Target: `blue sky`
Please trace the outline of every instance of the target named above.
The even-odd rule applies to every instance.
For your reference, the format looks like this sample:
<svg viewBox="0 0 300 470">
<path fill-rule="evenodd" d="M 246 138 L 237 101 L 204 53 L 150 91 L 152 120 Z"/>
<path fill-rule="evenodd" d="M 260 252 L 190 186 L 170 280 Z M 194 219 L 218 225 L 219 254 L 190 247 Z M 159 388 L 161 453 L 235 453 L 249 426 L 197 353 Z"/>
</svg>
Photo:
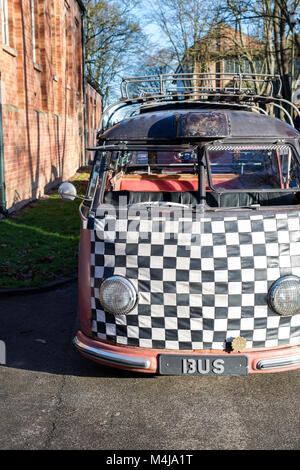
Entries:
<svg viewBox="0 0 300 470">
<path fill-rule="evenodd" d="M 147 8 L 143 1 L 140 1 L 138 6 L 137 7 L 133 9 L 133 12 L 141 22 L 144 26 L 144 29 L 147 35 L 149 35 L 150 39 L 154 42 L 158 44 L 162 47 L 164 47 L 164 43 L 163 34 L 158 26 L 152 22 L 150 22 L 150 15 L 151 11 L 148 6 Z"/>
</svg>

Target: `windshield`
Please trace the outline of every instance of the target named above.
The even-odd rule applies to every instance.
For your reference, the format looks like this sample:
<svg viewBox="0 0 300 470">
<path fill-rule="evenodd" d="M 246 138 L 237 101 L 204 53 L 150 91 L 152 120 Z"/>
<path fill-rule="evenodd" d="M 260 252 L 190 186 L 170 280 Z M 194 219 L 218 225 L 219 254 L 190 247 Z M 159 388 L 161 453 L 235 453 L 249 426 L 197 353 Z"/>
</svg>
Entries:
<svg viewBox="0 0 300 470">
<path fill-rule="evenodd" d="M 196 154 L 192 153 L 171 151 L 165 152 L 156 151 L 150 152 L 142 152 L 132 152 L 130 159 L 129 166 L 140 164 L 151 164 L 166 165 L 175 164 L 188 163 L 196 161 Z"/>
<path fill-rule="evenodd" d="M 265 145 L 247 146 L 237 145 L 235 146 L 212 146 L 208 147 L 209 176 L 211 187 L 216 190 L 233 190 L 242 189 L 246 190 L 275 189 L 287 189 L 291 188 L 296 189 L 300 189 L 300 176 L 299 165 L 294 154 L 292 147 L 285 145 Z"/>
<path fill-rule="evenodd" d="M 119 198 L 127 198 L 125 204 L 131 204 L 143 202 L 168 202 L 192 205 L 193 207 L 203 201 L 209 207 L 246 207 L 254 205 L 263 206 L 298 205 L 300 200 L 300 172 L 298 160 L 292 145 L 236 144 L 222 145 L 208 145 L 205 153 L 206 165 L 198 166 L 198 156 L 202 155 L 196 147 L 187 147 L 181 150 L 177 147 L 173 150 L 165 147 L 150 149 L 135 149 L 121 150 L 109 149 L 97 154 L 91 175 L 88 194 L 93 200 L 94 209 L 100 203 L 119 205 Z"/>
<path fill-rule="evenodd" d="M 167 151 L 142 151 L 122 152 L 115 152 L 113 156 L 113 161 L 114 169 L 126 168 L 127 173 L 128 172 L 143 170 L 143 167 L 157 168 L 157 171 L 163 172 L 172 171 L 172 166 L 177 168 L 174 170 L 180 172 L 179 166 L 180 168 L 182 164 L 182 170 L 187 166 L 196 164 L 197 160 L 196 152 L 190 151 L 191 152 Z"/>
</svg>

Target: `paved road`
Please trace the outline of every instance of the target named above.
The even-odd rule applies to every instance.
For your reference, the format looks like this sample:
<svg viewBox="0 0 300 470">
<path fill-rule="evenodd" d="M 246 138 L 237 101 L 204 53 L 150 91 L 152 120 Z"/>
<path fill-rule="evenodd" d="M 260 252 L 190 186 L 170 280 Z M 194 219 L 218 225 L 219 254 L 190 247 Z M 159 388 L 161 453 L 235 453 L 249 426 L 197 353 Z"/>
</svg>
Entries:
<svg viewBox="0 0 300 470">
<path fill-rule="evenodd" d="M 71 283 L 54 291 L 35 295 L 0 298 L 0 340 L 5 341 L 7 349 L 7 366 L 0 366 L 0 449 L 142 449 L 146 450 L 245 449 L 300 449 L 300 371 L 242 377 L 227 377 L 209 378 L 146 376 L 119 371 L 95 364 L 81 357 L 72 347 L 71 338 L 77 327 L 76 308 L 77 298 L 76 283 Z"/>
</svg>

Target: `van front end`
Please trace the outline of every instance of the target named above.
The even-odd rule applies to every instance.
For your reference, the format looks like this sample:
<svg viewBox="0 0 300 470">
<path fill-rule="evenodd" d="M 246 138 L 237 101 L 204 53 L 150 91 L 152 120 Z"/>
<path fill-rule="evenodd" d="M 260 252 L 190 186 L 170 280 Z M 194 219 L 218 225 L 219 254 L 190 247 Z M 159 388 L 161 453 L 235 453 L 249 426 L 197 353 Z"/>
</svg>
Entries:
<svg viewBox="0 0 300 470">
<path fill-rule="evenodd" d="M 204 97 L 203 88 L 208 79 L 206 74 L 198 74 L 190 83 L 185 75 L 180 81 L 178 91 L 168 92 L 179 77 L 162 76 L 149 79 L 143 89 L 140 81 L 145 77 L 124 80 L 124 94 L 118 109 L 133 105 L 134 112 L 100 133 L 86 198 L 81 207 L 82 222 L 79 264 L 79 301 L 81 328 L 74 339 L 74 345 L 84 356 L 103 364 L 138 372 L 171 375 L 200 376 L 243 376 L 254 373 L 279 372 L 300 369 L 300 133 L 294 129 L 292 119 L 288 124 L 266 114 L 266 110 L 282 109 L 279 98 L 257 95 L 255 89 L 242 92 L 250 77 L 234 76 L 215 77 Z M 274 77 L 259 77 L 256 85 L 267 84 L 273 91 Z M 199 80 L 199 88 L 189 85 L 195 81 Z M 156 79 L 159 93 L 153 91 Z M 152 88 L 146 94 L 147 83 Z"/>
<path fill-rule="evenodd" d="M 252 210 L 233 214 L 229 212 L 211 214 L 198 212 L 188 208 L 172 207 L 171 203 L 166 206 L 138 205 L 120 208 L 106 207 L 105 214 L 96 215 L 93 228 L 82 230 L 79 272 L 79 286 L 82 329 L 74 339 L 74 344 L 83 355 L 107 365 L 142 372 L 177 375 L 243 375 L 296 369 L 300 367 L 300 228 L 299 211 L 282 211 L 278 213 L 268 210 L 258 214 Z"/>
</svg>

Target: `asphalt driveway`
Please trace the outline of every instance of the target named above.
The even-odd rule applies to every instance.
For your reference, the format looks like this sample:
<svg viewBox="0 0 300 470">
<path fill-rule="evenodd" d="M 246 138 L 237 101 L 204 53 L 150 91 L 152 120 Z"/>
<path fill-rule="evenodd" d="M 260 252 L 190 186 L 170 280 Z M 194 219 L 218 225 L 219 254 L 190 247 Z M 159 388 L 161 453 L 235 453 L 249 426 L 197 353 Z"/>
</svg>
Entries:
<svg viewBox="0 0 300 470">
<path fill-rule="evenodd" d="M 300 449 L 300 371 L 242 377 L 209 377 L 205 378 L 148 376 L 120 371 L 95 364 L 81 357 L 73 348 L 71 340 L 78 326 L 77 313 L 77 284 L 73 282 L 52 291 L 39 294 L 0 298 L 0 340 L 6 343 L 6 365 L 0 366 L 0 449 L 98 449 L 135 450 L 256 449 Z"/>
</svg>

